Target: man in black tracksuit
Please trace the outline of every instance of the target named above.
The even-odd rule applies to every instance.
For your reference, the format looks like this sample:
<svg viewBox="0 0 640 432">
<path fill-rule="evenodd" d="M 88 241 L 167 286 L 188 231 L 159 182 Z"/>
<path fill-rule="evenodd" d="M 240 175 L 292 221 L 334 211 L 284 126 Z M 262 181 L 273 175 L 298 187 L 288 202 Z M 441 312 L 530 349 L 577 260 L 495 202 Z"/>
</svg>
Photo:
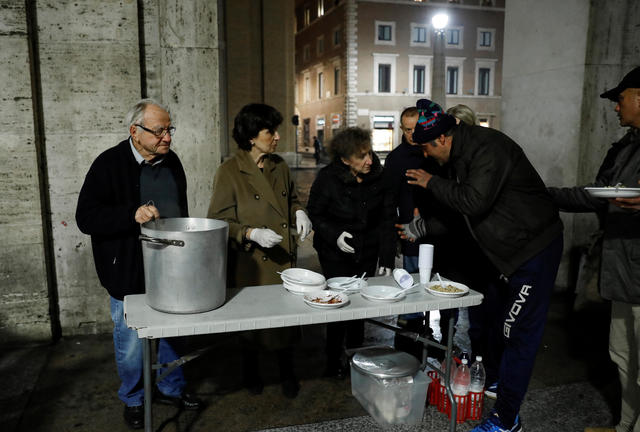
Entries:
<svg viewBox="0 0 640 432">
<path fill-rule="evenodd" d="M 417 105 L 420 115 L 414 134 L 414 141 L 423 145 L 423 151 L 448 169 L 445 177 L 434 176 L 423 170 L 408 170 L 409 183 L 422 186 L 433 195 L 434 199 L 463 216 L 470 234 L 499 276 L 491 281 L 487 291 L 497 293 L 486 306 L 492 315 L 498 318 L 489 334 L 492 339 L 491 350 L 499 353 L 497 402 L 491 415 L 473 431 L 516 432 L 522 429 L 518 413 L 531 377 L 536 354 L 541 339 L 562 250 L 562 225 L 557 208 L 541 179 L 519 146 L 503 133 L 489 128 L 459 124 L 436 104 L 423 98 Z M 430 219 L 417 218 L 403 227 L 407 237 L 416 239 L 434 232 L 436 225 Z M 491 369 L 487 381 L 491 382 Z"/>
</svg>

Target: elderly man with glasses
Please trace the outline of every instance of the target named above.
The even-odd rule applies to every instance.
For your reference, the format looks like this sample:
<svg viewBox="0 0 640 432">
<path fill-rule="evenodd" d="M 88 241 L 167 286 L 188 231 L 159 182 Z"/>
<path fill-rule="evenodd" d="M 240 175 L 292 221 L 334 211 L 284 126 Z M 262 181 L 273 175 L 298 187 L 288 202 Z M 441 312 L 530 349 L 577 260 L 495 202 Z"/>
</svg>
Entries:
<svg viewBox="0 0 640 432">
<path fill-rule="evenodd" d="M 170 148 L 174 130 L 168 110 L 153 99 L 143 99 L 134 105 L 125 120 L 129 130 L 130 137 L 99 155 L 90 167 L 79 195 L 75 219 L 80 230 L 91 237 L 95 265 L 100 282 L 110 295 L 110 309 L 114 326 L 113 335 L 117 368 L 121 383 L 118 394 L 124 405 L 124 418 L 129 427 L 137 429 L 144 427 L 143 401 L 144 403 L 142 345 L 135 331 L 127 327 L 123 315 L 123 300 L 126 295 L 145 293 L 142 252 L 139 240 L 140 224 L 162 217 L 188 217 L 185 172 L 178 157 Z M 185 379 L 181 369 L 177 368 L 158 383 L 155 401 L 188 409 L 200 409 L 203 403 L 185 391 Z M 179 358 L 176 349 L 177 340 L 159 339 L 158 362 L 167 363 Z"/>
</svg>

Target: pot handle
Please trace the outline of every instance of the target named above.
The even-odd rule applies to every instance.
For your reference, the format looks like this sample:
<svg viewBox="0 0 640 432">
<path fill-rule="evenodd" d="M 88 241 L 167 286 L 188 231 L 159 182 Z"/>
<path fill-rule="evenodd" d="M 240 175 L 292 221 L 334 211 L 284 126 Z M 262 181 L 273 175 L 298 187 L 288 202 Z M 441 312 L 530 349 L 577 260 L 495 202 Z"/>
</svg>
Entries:
<svg viewBox="0 0 640 432">
<path fill-rule="evenodd" d="M 142 241 L 146 241 L 151 243 L 162 244 L 170 246 L 173 246 L 184 247 L 185 243 L 183 240 L 173 240 L 156 238 L 147 236 L 148 235 L 140 234 L 138 238 Z"/>
</svg>

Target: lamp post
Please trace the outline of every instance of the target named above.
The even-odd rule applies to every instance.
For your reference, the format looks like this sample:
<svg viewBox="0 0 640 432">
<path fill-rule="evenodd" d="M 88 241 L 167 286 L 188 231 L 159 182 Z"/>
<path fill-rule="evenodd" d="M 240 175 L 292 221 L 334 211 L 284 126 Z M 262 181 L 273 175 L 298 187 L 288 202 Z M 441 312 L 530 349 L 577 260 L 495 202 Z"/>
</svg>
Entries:
<svg viewBox="0 0 640 432">
<path fill-rule="evenodd" d="M 445 93 L 445 58 L 444 54 L 446 26 L 448 22 L 448 15 L 444 13 L 438 13 L 432 17 L 432 24 L 435 31 L 434 40 L 433 73 L 431 91 L 431 99 L 442 106 L 446 108 Z"/>
</svg>

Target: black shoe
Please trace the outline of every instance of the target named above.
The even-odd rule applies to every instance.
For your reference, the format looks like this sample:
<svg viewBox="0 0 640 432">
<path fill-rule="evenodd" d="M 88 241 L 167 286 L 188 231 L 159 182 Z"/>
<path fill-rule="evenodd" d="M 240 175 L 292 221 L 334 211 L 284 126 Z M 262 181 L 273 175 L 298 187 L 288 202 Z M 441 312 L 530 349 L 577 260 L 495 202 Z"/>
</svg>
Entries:
<svg viewBox="0 0 640 432">
<path fill-rule="evenodd" d="M 192 394 L 187 392 L 183 392 L 181 396 L 175 397 L 171 396 L 167 396 L 158 391 L 157 391 L 154 397 L 153 401 L 158 403 L 167 405 L 171 405 L 188 410 L 199 410 L 204 408 L 204 402 Z"/>
<path fill-rule="evenodd" d="M 126 406 L 125 404 L 123 416 L 126 423 L 131 429 L 142 429 L 144 426 L 144 409 L 142 405 L 138 406 Z"/>
<path fill-rule="evenodd" d="M 288 378 L 282 382 L 282 391 L 283 395 L 287 398 L 292 399 L 296 398 L 298 394 L 300 389 L 300 385 L 296 378 Z"/>
</svg>

